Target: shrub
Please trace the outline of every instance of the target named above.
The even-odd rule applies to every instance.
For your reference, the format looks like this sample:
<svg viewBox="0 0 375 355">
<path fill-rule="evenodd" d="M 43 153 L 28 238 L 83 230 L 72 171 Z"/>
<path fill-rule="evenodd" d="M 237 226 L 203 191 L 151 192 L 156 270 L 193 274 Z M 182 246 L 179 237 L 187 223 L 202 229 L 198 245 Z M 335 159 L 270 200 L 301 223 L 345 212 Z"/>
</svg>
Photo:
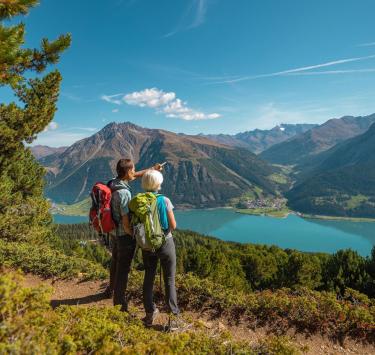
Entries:
<svg viewBox="0 0 375 355">
<path fill-rule="evenodd" d="M 7 242 L 0 239 L 0 264 L 7 267 L 18 268 L 25 272 L 29 272 L 46 277 L 57 277 L 62 278 L 81 277 L 84 279 L 101 279 L 107 277 L 107 271 L 100 265 L 89 261 L 85 259 L 66 255 L 45 245 L 35 245 L 27 243 Z"/>
<path fill-rule="evenodd" d="M 85 354 L 92 353 L 131 354 L 135 353 L 168 354 L 198 353 L 203 354 L 259 354 L 261 348 L 264 354 L 275 354 L 273 350 L 279 348 L 284 350 L 283 354 L 294 354 L 296 349 L 285 341 L 272 339 L 268 345 L 266 341 L 254 348 L 243 342 L 233 341 L 227 333 L 219 333 L 209 337 L 203 330 L 195 330 L 183 333 L 169 334 L 145 328 L 140 321 L 113 307 L 91 307 L 61 306 L 53 311 L 48 302 L 49 291 L 45 288 L 19 288 L 19 278 L 12 275 L 1 275 L 0 280 L 0 321 L 2 325 L 0 335 L 0 353 L 23 353 L 26 348 L 28 353 L 74 354 L 79 353 Z"/>
<path fill-rule="evenodd" d="M 183 308 L 197 312 L 206 311 L 213 314 L 225 316 L 234 322 L 244 322 L 252 327 L 266 325 L 278 332 L 285 332 L 292 327 L 301 332 L 312 333 L 321 333 L 337 339 L 347 336 L 372 342 L 375 341 L 375 301 L 352 290 L 348 290 L 346 299 L 338 300 L 336 294 L 331 292 L 321 292 L 310 290 L 306 288 L 297 290 L 283 289 L 272 291 L 268 290 L 248 293 L 235 290 L 217 284 L 207 279 L 201 280 L 191 274 L 178 276 L 177 283 L 179 302 Z M 132 292 L 139 293 L 139 289 L 134 289 L 132 284 Z"/>
</svg>

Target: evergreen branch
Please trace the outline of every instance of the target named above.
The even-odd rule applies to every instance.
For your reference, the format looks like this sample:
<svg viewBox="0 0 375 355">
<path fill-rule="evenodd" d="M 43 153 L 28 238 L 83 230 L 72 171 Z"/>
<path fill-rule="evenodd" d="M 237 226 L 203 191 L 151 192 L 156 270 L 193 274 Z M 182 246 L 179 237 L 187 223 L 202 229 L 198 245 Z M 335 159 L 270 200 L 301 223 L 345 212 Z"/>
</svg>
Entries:
<svg viewBox="0 0 375 355">
<path fill-rule="evenodd" d="M 29 12 L 30 8 L 35 7 L 40 2 L 37 0 L 0 0 L 0 21 L 6 19 L 19 15 L 25 15 Z"/>
</svg>

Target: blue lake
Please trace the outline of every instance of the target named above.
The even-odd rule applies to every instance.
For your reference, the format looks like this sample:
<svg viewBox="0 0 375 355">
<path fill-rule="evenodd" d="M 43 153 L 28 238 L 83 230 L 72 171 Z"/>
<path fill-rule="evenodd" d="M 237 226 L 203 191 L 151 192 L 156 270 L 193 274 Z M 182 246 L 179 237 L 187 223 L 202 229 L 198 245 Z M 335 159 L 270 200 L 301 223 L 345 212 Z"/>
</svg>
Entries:
<svg viewBox="0 0 375 355">
<path fill-rule="evenodd" d="M 223 240 L 244 243 L 252 243 L 272 245 L 276 245 L 282 248 L 291 248 L 303 251 L 314 252 L 325 252 L 332 253 L 340 249 L 350 248 L 357 251 L 364 256 L 369 255 L 375 243 L 375 223 L 366 222 L 335 221 L 304 219 L 293 214 L 281 219 L 263 216 L 254 216 L 239 214 L 230 209 L 210 209 L 202 210 L 175 211 L 178 228 L 192 230 L 204 234 L 213 236 Z M 87 222 L 87 217 L 54 215 L 55 223 L 74 223 Z"/>
</svg>

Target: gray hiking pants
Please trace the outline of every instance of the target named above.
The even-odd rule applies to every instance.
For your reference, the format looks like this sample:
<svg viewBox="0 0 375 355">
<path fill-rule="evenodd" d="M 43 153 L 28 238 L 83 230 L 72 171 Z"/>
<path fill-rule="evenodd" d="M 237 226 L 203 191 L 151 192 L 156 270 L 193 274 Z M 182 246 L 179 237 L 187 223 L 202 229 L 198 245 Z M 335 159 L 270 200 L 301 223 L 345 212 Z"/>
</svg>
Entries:
<svg viewBox="0 0 375 355">
<path fill-rule="evenodd" d="M 153 302 L 153 287 L 157 269 L 158 260 L 160 259 L 161 266 L 163 273 L 166 303 L 171 313 L 175 314 L 179 314 L 179 309 L 177 303 L 177 297 L 175 284 L 176 264 L 176 252 L 173 237 L 169 237 L 162 247 L 154 253 L 147 251 L 142 251 L 144 267 L 145 267 L 145 274 L 143 286 L 143 299 L 145 311 L 148 313 L 152 313 L 156 308 Z"/>
</svg>

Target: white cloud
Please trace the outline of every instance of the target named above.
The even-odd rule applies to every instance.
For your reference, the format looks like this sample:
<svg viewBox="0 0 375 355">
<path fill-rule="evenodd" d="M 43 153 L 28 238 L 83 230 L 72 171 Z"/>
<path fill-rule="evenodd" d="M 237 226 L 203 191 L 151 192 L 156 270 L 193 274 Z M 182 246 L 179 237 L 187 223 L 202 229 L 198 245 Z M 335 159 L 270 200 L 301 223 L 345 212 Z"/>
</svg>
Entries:
<svg viewBox="0 0 375 355">
<path fill-rule="evenodd" d="M 359 73 L 371 73 L 375 72 L 375 68 L 371 68 L 367 69 L 363 69 L 343 70 L 335 70 L 327 71 L 299 72 L 287 74 L 290 76 L 309 76 L 328 75 L 348 74 Z"/>
<path fill-rule="evenodd" d="M 174 117 L 179 118 L 185 120 L 196 120 L 215 119 L 220 117 L 220 115 L 216 113 L 208 114 L 192 109 L 186 106 L 186 103 L 182 102 L 179 98 L 166 105 L 161 111 L 166 114 L 167 117 Z"/>
<path fill-rule="evenodd" d="M 112 113 L 118 113 L 119 111 L 119 109 L 114 109 L 113 108 Z"/>
<path fill-rule="evenodd" d="M 367 42 L 369 43 L 364 43 L 357 45 L 360 47 L 368 47 L 375 46 L 375 42 Z"/>
<path fill-rule="evenodd" d="M 124 96 L 124 100 L 127 104 L 142 107 L 147 107 L 155 109 L 159 113 L 164 113 L 168 117 L 172 117 L 187 120 L 196 120 L 215 119 L 221 116 L 217 113 L 213 113 L 207 114 L 197 110 L 195 110 L 187 106 L 187 103 L 176 97 L 176 93 L 172 92 L 165 93 L 165 92 L 156 88 L 152 88 L 137 92 L 130 93 Z"/>
<path fill-rule="evenodd" d="M 125 95 L 123 99 L 126 103 L 130 105 L 134 105 L 142 107 L 146 106 L 152 108 L 156 108 L 165 105 L 175 99 L 176 96 L 174 92 L 170 92 L 166 93 L 156 88 L 152 88 L 150 89 L 146 89 L 139 92 L 135 92 Z"/>
<path fill-rule="evenodd" d="M 102 99 L 108 102 L 120 105 L 124 103 L 140 107 L 146 107 L 154 109 L 158 113 L 163 113 L 168 117 L 172 117 L 187 120 L 202 120 L 219 118 L 221 115 L 217 113 L 210 113 L 208 114 L 191 108 L 187 106 L 187 103 L 176 97 L 176 93 L 172 92 L 165 92 L 157 88 L 146 88 L 144 90 L 127 94 L 120 98 L 124 94 L 108 95 L 103 95 Z M 118 108 L 111 111 L 114 112 L 118 112 Z"/>
<path fill-rule="evenodd" d="M 234 83 L 247 80 L 252 80 L 262 78 L 290 75 L 296 73 L 303 72 L 324 67 L 328 67 L 342 64 L 366 60 L 375 58 L 375 55 L 369 55 L 371 56 L 358 57 L 343 59 L 328 62 L 314 65 L 296 68 L 282 71 L 264 74 L 258 75 L 248 76 L 244 76 L 239 78 L 231 79 L 216 82 L 213 84 L 230 83 Z"/>
<path fill-rule="evenodd" d="M 56 130 L 58 127 L 58 123 L 53 121 L 51 122 L 47 125 L 43 131 L 44 132 L 53 131 L 51 130 Z"/>
<path fill-rule="evenodd" d="M 205 19 L 207 11 L 207 0 L 195 0 L 195 14 L 193 22 L 187 27 L 190 28 L 194 28 L 199 26 L 205 22 Z"/>
<path fill-rule="evenodd" d="M 107 95 L 103 95 L 102 94 L 101 99 L 107 102 L 119 105 L 123 104 L 122 103 L 121 97 L 124 95 L 120 93 L 121 94 Z"/>
<path fill-rule="evenodd" d="M 177 25 L 174 30 L 168 33 L 163 36 L 165 38 L 170 37 L 181 31 L 192 29 L 200 26 L 205 22 L 208 6 L 208 0 L 190 0 L 188 8 L 184 12 Z"/>
</svg>

